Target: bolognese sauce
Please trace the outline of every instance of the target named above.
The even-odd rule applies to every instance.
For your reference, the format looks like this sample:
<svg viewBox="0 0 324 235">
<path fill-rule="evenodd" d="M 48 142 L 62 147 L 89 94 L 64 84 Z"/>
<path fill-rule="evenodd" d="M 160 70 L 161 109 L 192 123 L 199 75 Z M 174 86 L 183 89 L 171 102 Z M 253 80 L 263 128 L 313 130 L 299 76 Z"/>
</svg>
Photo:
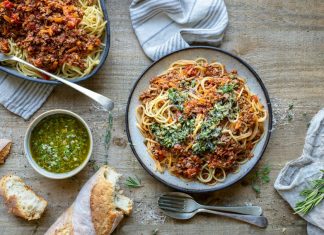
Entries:
<svg viewBox="0 0 324 235">
<path fill-rule="evenodd" d="M 83 29 L 78 27 L 84 14 L 82 10 L 78 5 L 78 1 L 72 0 L 0 0 L 0 51 L 4 53 L 9 53 L 10 49 L 9 44 L 9 40 L 13 40 L 17 45 L 27 53 L 27 60 L 31 63 L 40 68 L 54 73 L 61 65 L 66 64 L 84 69 L 86 65 L 84 59 L 101 46 L 101 39 L 95 36 L 89 34 Z"/>
</svg>

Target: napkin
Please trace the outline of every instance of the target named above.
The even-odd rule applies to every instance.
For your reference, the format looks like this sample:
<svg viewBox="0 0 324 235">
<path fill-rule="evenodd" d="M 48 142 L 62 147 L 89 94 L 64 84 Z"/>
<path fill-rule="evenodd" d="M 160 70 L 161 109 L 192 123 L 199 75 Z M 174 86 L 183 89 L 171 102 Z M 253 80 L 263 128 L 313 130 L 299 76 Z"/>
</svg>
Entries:
<svg viewBox="0 0 324 235">
<path fill-rule="evenodd" d="M 50 85 L 42 84 L 37 83 L 21 79 L 0 71 L 0 103 L 6 108 L 10 111 L 18 115 L 27 120 L 40 108 L 50 94 L 54 87 Z"/>
<path fill-rule="evenodd" d="M 147 56 L 154 60 L 156 60 L 169 53 L 176 50 L 188 47 L 194 43 L 206 44 L 216 46 L 220 44 L 222 40 L 224 32 L 228 23 L 228 14 L 223 0 L 137 0 L 133 0 L 130 6 L 130 14 L 133 27 L 140 44 Z"/>
<path fill-rule="evenodd" d="M 323 173 L 319 171 L 324 168 L 324 109 L 322 109 L 314 116 L 308 129 L 306 136 L 305 143 L 302 155 L 298 159 L 288 162 L 280 172 L 275 182 L 274 187 L 278 192 L 289 204 L 293 209 L 298 201 L 301 201 L 305 198 L 299 195 L 302 190 L 311 186 L 311 181 L 323 177 Z M 306 215 L 299 215 L 302 217 L 308 222 L 307 231 L 309 235 L 324 235 L 324 201 L 323 201 Z"/>
</svg>

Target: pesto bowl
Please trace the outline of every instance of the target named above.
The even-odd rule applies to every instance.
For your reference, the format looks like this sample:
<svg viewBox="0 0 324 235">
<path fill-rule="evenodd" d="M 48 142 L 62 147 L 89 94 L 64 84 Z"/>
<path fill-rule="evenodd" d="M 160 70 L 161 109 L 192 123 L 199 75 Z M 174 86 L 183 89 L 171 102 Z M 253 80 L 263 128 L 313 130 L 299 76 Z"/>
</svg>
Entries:
<svg viewBox="0 0 324 235">
<path fill-rule="evenodd" d="M 51 110 L 44 113 L 35 118 L 31 123 L 27 129 L 24 140 L 24 148 L 25 154 L 29 163 L 34 169 L 36 171 L 40 174 L 48 178 L 55 179 L 65 179 L 73 176 L 80 172 L 84 168 L 88 162 L 91 156 L 93 148 L 93 140 L 90 128 L 84 120 L 78 115 L 70 111 L 61 109 L 54 109 L 56 110 Z M 88 147 L 87 149 L 88 153 L 84 154 L 85 158 L 79 161 L 81 163 L 74 163 L 78 165 L 74 168 L 62 173 L 50 171 L 44 167 L 40 166 L 34 158 L 32 149 L 31 144 L 33 130 L 35 130 L 38 125 L 46 118 L 53 117 L 60 114 L 65 116 L 74 118 L 78 121 L 77 123 L 85 129 L 87 136 L 87 143 Z"/>
</svg>

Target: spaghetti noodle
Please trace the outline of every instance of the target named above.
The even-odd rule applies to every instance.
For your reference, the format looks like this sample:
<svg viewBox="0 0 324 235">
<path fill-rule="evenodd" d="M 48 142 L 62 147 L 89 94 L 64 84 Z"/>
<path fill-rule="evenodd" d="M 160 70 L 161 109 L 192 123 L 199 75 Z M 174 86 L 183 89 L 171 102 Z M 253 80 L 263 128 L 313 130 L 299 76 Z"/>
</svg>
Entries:
<svg viewBox="0 0 324 235">
<path fill-rule="evenodd" d="M 267 113 L 257 96 L 251 93 L 244 79 L 238 75 L 236 70 L 228 72 L 222 64 L 217 62 L 209 63 L 205 58 L 199 58 L 195 60 L 180 60 L 173 63 L 166 71 L 152 79 L 147 90 L 143 92 L 139 98 L 141 103 L 137 108 L 137 125 L 143 136 L 149 153 L 156 163 L 157 170 L 162 172 L 166 169 L 173 174 L 188 180 L 197 180 L 206 184 L 213 184 L 224 181 L 229 173 L 234 173 L 238 171 L 240 166 L 253 157 L 252 150 L 261 138 L 264 131 L 264 123 Z"/>
<path fill-rule="evenodd" d="M 99 0 L 68 0 L 64 1 L 56 0 L 0 0 L 0 51 L 9 55 L 14 55 L 25 60 L 30 62 L 36 66 L 63 77 L 71 79 L 85 76 L 91 72 L 95 66 L 99 64 L 100 60 L 99 58 L 102 51 L 102 38 L 106 24 Z M 23 64 L 14 62 L 5 62 L 5 65 L 14 67 L 20 72 L 27 76 L 47 78 Z"/>
</svg>

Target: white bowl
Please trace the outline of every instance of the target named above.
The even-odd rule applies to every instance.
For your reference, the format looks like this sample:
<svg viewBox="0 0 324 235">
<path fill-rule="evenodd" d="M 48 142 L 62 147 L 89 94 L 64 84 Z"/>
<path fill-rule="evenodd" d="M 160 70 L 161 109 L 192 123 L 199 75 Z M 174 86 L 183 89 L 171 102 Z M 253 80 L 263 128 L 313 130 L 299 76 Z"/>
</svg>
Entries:
<svg viewBox="0 0 324 235">
<path fill-rule="evenodd" d="M 33 120 L 27 129 L 24 140 L 24 148 L 27 159 L 31 166 L 40 174 L 48 178 L 55 179 L 63 179 L 71 177 L 75 175 L 81 171 L 84 168 L 88 162 L 91 156 L 93 148 L 93 140 L 91 132 L 89 127 L 85 121 L 78 115 L 70 111 L 61 109 L 54 109 L 56 110 L 51 110 L 43 113 Z M 33 130 L 40 121 L 49 116 L 50 116 L 56 114 L 65 114 L 76 118 L 83 124 L 87 131 L 89 136 L 90 143 L 88 155 L 81 165 L 71 171 L 64 173 L 56 173 L 48 171 L 37 164 L 33 158 L 30 149 L 30 137 Z"/>
</svg>

